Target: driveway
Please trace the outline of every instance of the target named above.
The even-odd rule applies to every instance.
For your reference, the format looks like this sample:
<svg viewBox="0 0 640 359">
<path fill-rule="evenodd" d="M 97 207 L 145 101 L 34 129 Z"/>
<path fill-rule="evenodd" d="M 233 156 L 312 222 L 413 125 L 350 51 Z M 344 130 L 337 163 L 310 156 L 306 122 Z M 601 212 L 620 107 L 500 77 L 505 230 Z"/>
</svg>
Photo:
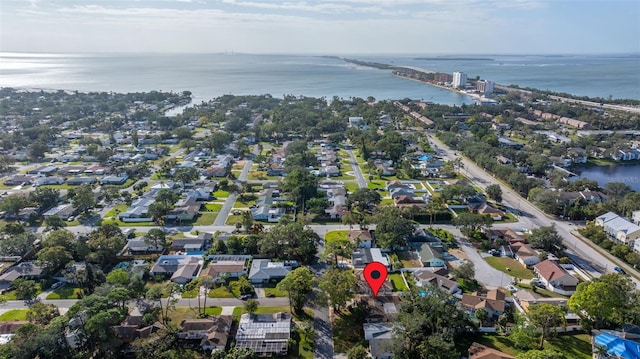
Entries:
<svg viewBox="0 0 640 359">
<path fill-rule="evenodd" d="M 463 239 L 459 239 L 459 241 L 461 248 L 475 267 L 475 279 L 489 289 L 495 289 L 501 287 L 505 287 L 513 281 L 514 278 L 490 266 L 470 243 Z"/>
</svg>

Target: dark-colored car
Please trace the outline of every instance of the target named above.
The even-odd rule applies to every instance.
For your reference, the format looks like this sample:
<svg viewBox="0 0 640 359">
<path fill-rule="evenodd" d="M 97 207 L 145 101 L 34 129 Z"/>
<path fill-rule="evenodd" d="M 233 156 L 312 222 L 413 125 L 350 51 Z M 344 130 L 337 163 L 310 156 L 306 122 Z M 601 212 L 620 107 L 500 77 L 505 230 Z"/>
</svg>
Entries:
<svg viewBox="0 0 640 359">
<path fill-rule="evenodd" d="M 616 266 L 615 268 L 614 266 L 614 271 L 615 271 L 624 275 L 628 274 L 621 268 Z"/>
<path fill-rule="evenodd" d="M 248 294 L 245 294 L 240 296 L 241 301 L 242 300 L 246 300 L 250 299 L 254 297 L 254 294 L 252 293 Z"/>
</svg>

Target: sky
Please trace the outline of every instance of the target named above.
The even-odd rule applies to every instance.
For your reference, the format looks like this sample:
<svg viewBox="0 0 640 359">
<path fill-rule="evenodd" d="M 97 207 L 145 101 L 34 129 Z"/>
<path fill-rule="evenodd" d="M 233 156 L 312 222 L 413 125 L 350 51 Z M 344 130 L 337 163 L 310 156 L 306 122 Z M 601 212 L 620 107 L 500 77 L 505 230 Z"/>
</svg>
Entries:
<svg viewBox="0 0 640 359">
<path fill-rule="evenodd" d="M 516 54 L 605 54 L 640 53 L 640 0 L 315 0 L 0 0 L 0 51 L 6 52 L 123 53 L 210 53 L 223 52 L 281 54 Z"/>
</svg>

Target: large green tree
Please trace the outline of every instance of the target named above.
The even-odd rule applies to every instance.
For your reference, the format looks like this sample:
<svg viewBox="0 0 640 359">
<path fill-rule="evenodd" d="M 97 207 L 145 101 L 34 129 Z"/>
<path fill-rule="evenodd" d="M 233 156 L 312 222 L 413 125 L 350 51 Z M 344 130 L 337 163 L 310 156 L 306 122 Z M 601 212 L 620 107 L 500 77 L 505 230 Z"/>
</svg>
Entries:
<svg viewBox="0 0 640 359">
<path fill-rule="evenodd" d="M 282 184 L 282 189 L 289 195 L 289 199 L 296 203 L 296 205 L 301 206 L 309 199 L 316 197 L 317 191 L 317 178 L 301 167 L 295 167 L 289 171 Z"/>
<path fill-rule="evenodd" d="M 538 228 L 532 230 L 529 238 L 529 242 L 533 248 L 543 249 L 548 252 L 556 253 L 560 251 L 563 247 L 562 241 L 562 237 L 558 233 L 555 226 L 547 226 Z"/>
<path fill-rule="evenodd" d="M 485 190 L 487 194 L 489 197 L 497 202 L 501 202 L 502 200 L 502 190 L 499 184 L 492 184 L 488 186 L 487 186 Z"/>
<path fill-rule="evenodd" d="M 280 290 L 287 291 L 291 307 L 298 313 L 302 312 L 303 307 L 307 301 L 309 293 L 312 293 L 314 282 L 314 276 L 308 268 L 303 267 L 299 267 L 287 274 L 284 279 L 277 284 L 277 288 Z"/>
<path fill-rule="evenodd" d="M 371 189 L 365 188 L 360 188 L 353 193 L 348 196 L 346 201 L 346 205 L 352 210 L 356 210 L 360 212 L 372 212 L 375 207 L 381 202 L 381 198 L 380 194 L 376 191 Z"/>
<path fill-rule="evenodd" d="M 302 224 L 295 222 L 287 222 L 285 223 L 279 223 L 273 226 L 265 233 L 263 238 L 259 241 L 259 250 L 260 254 L 266 257 L 290 260 L 296 260 L 305 264 L 311 263 L 317 251 L 316 246 L 320 239 L 318 235 L 310 228 L 305 228 Z"/>
<path fill-rule="evenodd" d="M 82 185 L 75 189 L 75 195 L 73 196 L 72 203 L 73 205 L 79 212 L 86 213 L 96 205 L 97 201 L 92 189 L 90 185 Z"/>
<path fill-rule="evenodd" d="M 568 304 L 571 310 L 581 316 L 582 321 L 584 325 L 593 327 L 597 329 L 614 328 L 624 323 L 640 323 L 640 293 L 636 288 L 630 277 L 615 273 L 616 274 L 605 274 L 600 277 L 587 282 L 582 282 L 578 286 L 575 294 L 570 297 Z"/>
<path fill-rule="evenodd" d="M 379 208 L 374 216 L 374 223 L 376 223 L 376 244 L 381 248 L 392 248 L 398 246 L 403 246 L 406 242 L 407 237 L 413 233 L 414 227 L 413 222 L 403 217 L 401 209 L 391 206 L 383 206 Z"/>
<path fill-rule="evenodd" d="M 396 358 L 405 359 L 423 358 L 428 359 L 459 359 L 461 354 L 455 349 L 455 342 L 467 333 L 469 329 L 474 327 L 467 314 L 462 308 L 456 299 L 447 293 L 436 289 L 429 291 L 429 295 L 423 295 L 416 289 L 412 289 L 403 295 L 403 301 L 396 320 L 393 335 L 393 350 Z"/>
<path fill-rule="evenodd" d="M 555 328 L 561 326 L 565 321 L 566 309 L 555 305 L 543 303 L 529 306 L 527 316 L 533 325 L 539 328 L 541 333 L 539 345 L 539 349 L 544 349 L 544 341 L 550 336 L 556 333 Z"/>
<path fill-rule="evenodd" d="M 329 301 L 333 307 L 334 311 L 339 312 L 346 304 L 348 302 L 354 298 L 358 290 L 357 279 L 353 271 L 334 268 L 326 271 L 323 275 L 318 286 L 327 296 Z"/>
</svg>

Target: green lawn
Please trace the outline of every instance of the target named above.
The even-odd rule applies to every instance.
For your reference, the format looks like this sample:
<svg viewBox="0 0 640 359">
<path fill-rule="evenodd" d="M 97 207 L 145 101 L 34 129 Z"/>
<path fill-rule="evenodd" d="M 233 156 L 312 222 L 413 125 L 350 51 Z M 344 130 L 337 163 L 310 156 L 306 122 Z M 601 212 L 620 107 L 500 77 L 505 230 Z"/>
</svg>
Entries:
<svg viewBox="0 0 640 359">
<path fill-rule="evenodd" d="M 265 294 L 265 296 L 270 297 L 287 297 L 287 292 L 285 291 L 281 291 L 274 287 L 275 288 L 264 288 Z"/>
<path fill-rule="evenodd" d="M 210 290 L 208 294 L 209 298 L 233 298 L 234 296 L 228 289 L 226 286 L 220 286 L 218 287 Z"/>
<path fill-rule="evenodd" d="M 340 176 L 336 176 L 330 178 L 333 180 L 352 180 L 356 178 L 354 177 L 356 176 L 347 174 L 343 171 L 341 175 Z"/>
<path fill-rule="evenodd" d="M 218 212 L 200 212 L 200 215 L 195 222 L 194 225 L 199 226 L 203 226 L 212 225 L 214 222 L 218 214 Z"/>
<path fill-rule="evenodd" d="M 368 188 L 373 189 L 382 188 L 383 190 L 386 186 L 386 182 L 385 181 L 375 180 L 367 183 Z"/>
<path fill-rule="evenodd" d="M 564 354 L 567 358 L 578 359 L 586 359 L 592 357 L 592 348 L 589 334 L 563 334 L 551 339 L 545 342 L 545 349 L 549 349 L 558 351 Z M 466 341 L 469 341 L 467 348 L 474 341 L 501 351 L 514 356 L 526 352 L 526 350 L 522 350 L 516 349 L 512 340 L 507 336 L 503 336 L 487 334 L 483 335 L 478 334 L 468 336 L 463 346 L 467 344 Z"/>
<path fill-rule="evenodd" d="M 217 198 L 224 198 L 228 197 L 229 193 L 228 191 L 223 191 L 225 190 L 218 189 L 212 194 Z"/>
<path fill-rule="evenodd" d="M 213 307 L 209 307 L 205 308 L 205 314 L 212 316 L 220 315 L 222 311 L 222 307 L 215 306 Z"/>
<path fill-rule="evenodd" d="M 102 225 L 111 224 L 122 227 L 134 226 L 137 227 L 150 227 L 157 226 L 157 224 L 153 222 L 125 222 L 118 220 L 105 219 L 102 221 Z"/>
<path fill-rule="evenodd" d="M 344 184 L 345 188 L 348 192 L 352 193 L 359 189 L 359 185 L 355 182 L 345 182 Z"/>
<path fill-rule="evenodd" d="M 523 279 L 530 279 L 534 277 L 533 272 L 523 266 L 518 262 L 512 258 L 504 257 L 495 257 L 491 256 L 485 258 L 486 262 L 494 268 L 512 276 Z"/>
<path fill-rule="evenodd" d="M 545 289 L 540 288 L 536 288 L 535 291 L 539 296 L 547 298 L 563 298 L 568 299 L 568 297 Z M 515 286 L 517 287 L 528 290 L 533 290 L 531 285 L 519 283 Z"/>
<path fill-rule="evenodd" d="M 325 236 L 325 240 L 328 241 L 340 239 L 346 239 L 348 231 L 346 230 L 335 230 L 333 231 L 327 232 Z"/>
<path fill-rule="evenodd" d="M 394 289 L 394 291 L 407 291 L 408 289 L 404 282 L 400 273 L 392 273 L 388 275 L 388 277 L 392 284 Z"/>
<path fill-rule="evenodd" d="M 118 204 L 105 214 L 104 217 L 107 218 L 117 216 L 119 213 L 124 212 L 125 212 L 128 207 L 126 204 Z"/>
<path fill-rule="evenodd" d="M 390 198 L 383 198 L 380 203 L 380 205 L 390 205 L 394 204 L 394 200 Z"/>
<path fill-rule="evenodd" d="M 66 299 L 78 299 L 78 294 L 81 294 L 83 292 L 82 288 L 65 287 L 61 287 L 49 294 L 46 298 L 47 300 Z"/>
<path fill-rule="evenodd" d="M 27 319 L 27 315 L 28 309 L 13 309 L 15 310 L 10 310 L 0 315 L 0 322 L 19 321 L 24 321 Z"/>
<path fill-rule="evenodd" d="M 240 215 L 229 215 L 225 223 L 227 224 L 225 225 L 234 225 L 237 223 L 242 223 L 243 219 L 244 218 Z"/>
<path fill-rule="evenodd" d="M 211 212 L 219 212 L 222 208 L 223 204 L 221 203 L 206 203 L 201 207 L 204 207 L 204 211 Z"/>
</svg>

